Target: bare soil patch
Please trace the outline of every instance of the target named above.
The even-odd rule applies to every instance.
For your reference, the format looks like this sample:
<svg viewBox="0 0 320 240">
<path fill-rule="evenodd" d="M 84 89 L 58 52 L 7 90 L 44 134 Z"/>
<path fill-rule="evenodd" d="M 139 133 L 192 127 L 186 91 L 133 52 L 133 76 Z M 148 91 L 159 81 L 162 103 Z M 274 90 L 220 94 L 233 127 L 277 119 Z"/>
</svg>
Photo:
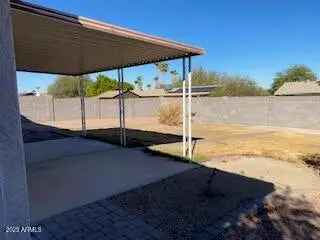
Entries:
<svg viewBox="0 0 320 240">
<path fill-rule="evenodd" d="M 320 135 L 318 131 L 282 128 L 266 127 L 248 126 L 232 124 L 207 124 L 193 123 L 193 135 L 196 139 L 193 140 L 194 154 L 194 161 L 204 161 L 209 160 L 215 157 L 241 155 L 261 156 L 293 162 L 302 162 L 302 158 L 307 155 L 320 153 Z M 127 119 L 127 128 L 137 130 L 129 140 L 134 142 L 134 145 L 145 146 L 154 151 L 176 156 L 181 157 L 182 126 L 169 126 L 159 123 L 157 118 L 136 118 L 134 119 Z M 87 122 L 88 129 L 104 129 L 117 128 L 119 124 L 117 119 L 88 119 Z M 147 132 L 154 132 L 162 134 L 172 134 L 180 137 L 180 141 L 166 143 L 162 144 L 154 140 L 150 141 L 150 137 Z M 81 129 L 81 121 L 71 121 L 57 122 L 55 126 L 62 128 L 68 128 L 73 130 L 77 130 Z M 119 143 L 119 133 L 105 130 L 105 136 L 101 135 L 98 138 L 111 139 L 115 139 L 114 143 Z M 154 141 L 154 145 L 149 143 Z"/>
<path fill-rule="evenodd" d="M 320 214 L 306 198 L 294 196 L 291 191 L 288 189 L 280 193 L 274 194 L 267 199 L 262 207 L 256 211 L 246 215 L 241 216 L 237 224 L 226 231 L 222 239 L 235 240 L 245 240 L 249 239 L 262 240 L 274 240 L 272 239 L 283 240 L 291 239 L 294 240 L 315 240 L 320 239 Z"/>
</svg>

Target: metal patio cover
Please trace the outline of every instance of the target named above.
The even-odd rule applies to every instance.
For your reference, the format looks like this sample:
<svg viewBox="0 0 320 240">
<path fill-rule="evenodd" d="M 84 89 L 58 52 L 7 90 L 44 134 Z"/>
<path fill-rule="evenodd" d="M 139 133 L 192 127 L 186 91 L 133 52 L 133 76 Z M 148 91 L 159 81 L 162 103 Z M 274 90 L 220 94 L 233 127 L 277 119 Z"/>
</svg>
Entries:
<svg viewBox="0 0 320 240">
<path fill-rule="evenodd" d="M 69 14 L 28 3 L 18 0 L 12 0 L 11 5 L 16 61 L 16 66 L 18 71 L 34 72 L 71 75 L 79 75 L 127 67 L 203 54 L 204 50 L 199 48 L 134 31 L 120 27 Z"/>
</svg>

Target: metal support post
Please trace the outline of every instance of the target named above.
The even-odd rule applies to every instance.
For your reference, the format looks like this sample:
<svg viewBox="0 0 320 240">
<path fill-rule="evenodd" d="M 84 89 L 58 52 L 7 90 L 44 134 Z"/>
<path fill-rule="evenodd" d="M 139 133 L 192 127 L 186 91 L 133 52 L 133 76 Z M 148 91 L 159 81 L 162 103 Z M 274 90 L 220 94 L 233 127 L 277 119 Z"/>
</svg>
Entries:
<svg viewBox="0 0 320 240">
<path fill-rule="evenodd" d="M 192 157 L 192 75 L 191 62 L 191 58 L 189 55 L 188 68 L 188 157 L 191 161 Z"/>
</svg>

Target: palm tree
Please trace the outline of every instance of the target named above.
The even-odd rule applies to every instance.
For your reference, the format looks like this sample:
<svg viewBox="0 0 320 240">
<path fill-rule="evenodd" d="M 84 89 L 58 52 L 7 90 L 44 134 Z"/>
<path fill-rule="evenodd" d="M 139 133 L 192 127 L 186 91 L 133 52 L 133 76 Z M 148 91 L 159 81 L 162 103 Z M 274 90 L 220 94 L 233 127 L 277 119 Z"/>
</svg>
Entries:
<svg viewBox="0 0 320 240">
<path fill-rule="evenodd" d="M 177 71 L 176 70 L 172 70 L 171 72 L 170 70 L 171 78 L 171 82 L 172 86 L 173 86 L 175 87 L 179 81 L 179 75 Z"/>
<path fill-rule="evenodd" d="M 154 82 L 155 82 L 154 86 L 155 90 L 157 87 L 158 89 L 160 85 L 159 82 L 159 77 L 157 76 L 155 77 L 154 78 Z"/>
<path fill-rule="evenodd" d="M 157 79 L 155 88 L 160 88 L 160 86 L 162 83 L 162 76 L 169 71 L 169 64 L 166 62 L 157 62 L 159 63 L 155 63 L 156 68 L 157 72 Z M 156 81 L 156 78 L 155 79 Z"/>
<path fill-rule="evenodd" d="M 143 77 L 142 76 L 138 76 L 136 80 L 134 82 L 136 86 L 137 89 L 142 90 L 143 90 Z"/>
</svg>

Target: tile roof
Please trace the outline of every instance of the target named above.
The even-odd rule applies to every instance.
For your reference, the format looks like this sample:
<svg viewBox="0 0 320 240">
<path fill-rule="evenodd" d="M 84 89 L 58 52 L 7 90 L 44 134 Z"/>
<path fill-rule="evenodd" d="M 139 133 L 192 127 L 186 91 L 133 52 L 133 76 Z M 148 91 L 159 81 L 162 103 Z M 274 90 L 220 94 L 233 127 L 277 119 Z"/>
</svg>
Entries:
<svg viewBox="0 0 320 240">
<path fill-rule="evenodd" d="M 165 89 L 152 89 L 150 90 L 133 90 L 132 92 L 136 94 L 141 97 L 158 97 L 163 96 L 167 93 Z"/>
<path fill-rule="evenodd" d="M 118 96 L 119 92 L 118 90 L 113 90 L 111 91 L 107 91 L 99 95 L 98 98 L 116 98 L 114 97 Z"/>
<path fill-rule="evenodd" d="M 178 92 L 168 92 L 164 89 L 153 89 L 151 90 L 132 90 L 124 92 L 125 93 L 131 93 L 136 95 L 141 98 L 154 97 L 182 97 L 182 93 Z M 103 98 L 107 98 L 111 99 L 112 98 L 116 98 L 118 95 L 118 90 L 114 90 L 116 91 L 109 91 L 105 92 L 98 96 L 96 97 L 103 99 Z M 207 96 L 211 93 L 209 92 L 192 92 L 191 96 Z M 187 91 L 186 94 L 187 95 L 188 95 Z"/>
<path fill-rule="evenodd" d="M 285 95 L 305 95 L 320 94 L 320 82 L 318 81 L 304 81 L 302 82 L 287 82 L 282 85 L 275 93 L 274 95 L 278 96 Z"/>
</svg>

